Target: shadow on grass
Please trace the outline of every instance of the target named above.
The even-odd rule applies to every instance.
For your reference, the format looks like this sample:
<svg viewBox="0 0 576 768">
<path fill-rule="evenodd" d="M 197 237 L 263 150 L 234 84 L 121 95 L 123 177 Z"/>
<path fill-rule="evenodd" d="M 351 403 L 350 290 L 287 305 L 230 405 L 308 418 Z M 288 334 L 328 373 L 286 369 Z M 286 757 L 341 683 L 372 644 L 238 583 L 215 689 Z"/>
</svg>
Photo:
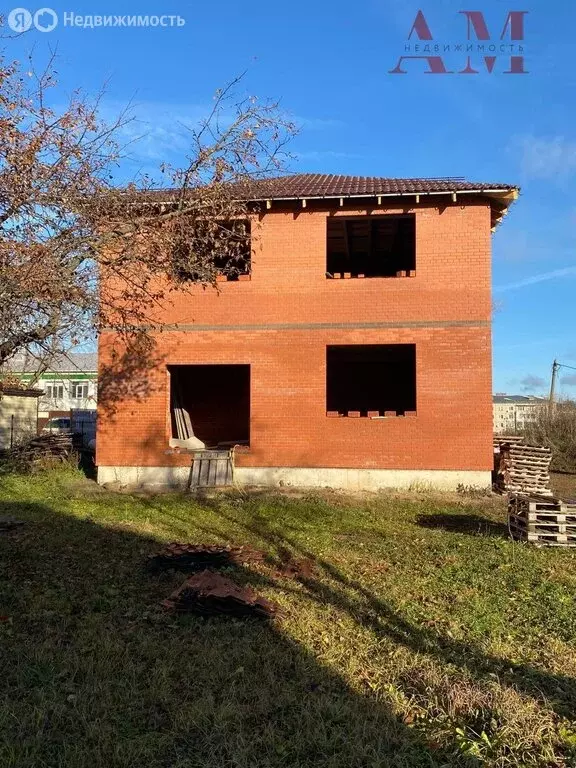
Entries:
<svg viewBox="0 0 576 768">
<path fill-rule="evenodd" d="M 232 525 L 244 527 L 250 535 L 266 543 L 276 554 L 279 565 L 288 558 L 303 557 L 315 564 L 318 577 L 301 579 L 308 592 L 308 596 L 322 605 L 329 604 L 347 613 L 362 625 L 370 627 L 377 636 L 384 636 L 413 651 L 461 668 L 482 683 L 498 679 L 541 702 L 545 699 L 558 715 L 572 720 L 576 719 L 576 682 L 572 677 L 544 672 L 528 665 L 513 662 L 509 659 L 488 655 L 473 645 L 464 643 L 429 628 L 412 623 L 402 616 L 391 604 L 376 596 L 359 582 L 349 578 L 329 562 L 308 551 L 291 538 L 273 528 L 260 516 L 255 516 L 249 524 L 244 523 L 216 500 L 205 502 L 219 515 Z M 491 521 L 478 518 L 487 523 Z"/>
<path fill-rule="evenodd" d="M 506 537 L 510 535 L 507 527 L 504 523 L 492 520 L 473 513 L 465 514 L 435 514 L 419 515 L 416 520 L 417 525 L 424 528 L 433 529 L 440 529 L 450 532 L 463 533 L 472 535 Z"/>
<path fill-rule="evenodd" d="M 93 481 L 97 481 L 97 469 L 95 463 L 95 459 L 94 452 L 90 450 L 80 450 L 78 457 L 78 469 L 84 474 L 86 478 Z"/>
<path fill-rule="evenodd" d="M 94 768 L 264 768 L 312 766 L 343 768 L 390 766 L 400 768 L 451 765 L 481 765 L 477 760 L 460 756 L 448 764 L 452 752 L 437 751 L 397 718 L 380 696 L 355 690 L 282 630 L 282 619 L 271 623 L 173 616 L 158 608 L 160 600 L 182 581 L 182 573 L 150 573 L 143 567 L 147 556 L 159 548 L 156 540 L 64 515 L 43 504 L 2 501 L 0 513 L 27 521 L 22 530 L 0 535 L 0 637 L 3 671 L 0 681 L 0 764 L 5 768 L 44 767 Z M 420 645 L 425 640 L 378 601 L 371 602 L 379 616 L 359 616 L 381 630 L 392 631 L 404 642 Z M 333 588 L 312 579 L 303 581 L 310 594 L 356 613 L 359 607 Z M 269 542 L 280 561 L 295 551 L 295 544 L 254 523 L 254 534 Z M 268 580 L 245 569 L 241 578 L 260 587 Z M 318 560 L 319 566 L 343 586 L 343 578 L 328 563 Z"/>
</svg>

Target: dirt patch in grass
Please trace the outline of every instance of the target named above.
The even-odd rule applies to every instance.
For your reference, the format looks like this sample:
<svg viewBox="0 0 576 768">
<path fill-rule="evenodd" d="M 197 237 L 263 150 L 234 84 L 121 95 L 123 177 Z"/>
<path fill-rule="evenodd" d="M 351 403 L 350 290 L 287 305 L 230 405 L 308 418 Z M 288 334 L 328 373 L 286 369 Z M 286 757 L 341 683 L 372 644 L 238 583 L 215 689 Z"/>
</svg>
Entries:
<svg viewBox="0 0 576 768">
<path fill-rule="evenodd" d="M 576 499 L 576 473 L 563 473 L 555 472 L 551 474 L 551 486 L 554 493 L 562 499 Z"/>
</svg>

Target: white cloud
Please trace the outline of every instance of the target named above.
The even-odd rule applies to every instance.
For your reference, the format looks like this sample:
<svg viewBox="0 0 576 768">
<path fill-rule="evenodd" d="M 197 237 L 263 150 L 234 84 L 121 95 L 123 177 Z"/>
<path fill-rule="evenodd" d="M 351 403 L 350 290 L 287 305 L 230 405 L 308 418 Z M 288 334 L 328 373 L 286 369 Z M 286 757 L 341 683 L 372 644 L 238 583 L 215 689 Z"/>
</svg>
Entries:
<svg viewBox="0 0 576 768">
<path fill-rule="evenodd" d="M 328 150 L 310 150 L 308 151 L 294 152 L 293 155 L 296 159 L 306 161 L 312 160 L 341 159 L 358 159 L 362 157 L 362 155 L 352 153 Z"/>
<path fill-rule="evenodd" d="M 572 276 L 576 275 L 576 266 L 573 266 L 555 270 L 544 273 L 536 274 L 513 283 L 506 284 L 494 287 L 494 292 L 501 292 L 519 289 L 521 288 L 530 286 L 542 282 L 559 278 Z"/>
<path fill-rule="evenodd" d="M 510 147 L 512 152 L 519 154 L 521 170 L 528 178 L 553 179 L 559 177 L 565 177 L 576 173 L 576 140 L 570 140 L 563 136 L 539 137 L 533 135 L 515 136 Z"/>
<path fill-rule="evenodd" d="M 529 374 L 520 380 L 520 385 L 523 391 L 527 392 L 531 392 L 543 389 L 546 385 L 545 380 L 541 377 Z"/>
<path fill-rule="evenodd" d="M 317 131 L 321 131 L 332 128 L 342 127 L 346 124 L 342 121 L 337 119 L 330 119 L 310 117 L 303 117 L 295 115 L 297 116 L 292 116 L 292 119 L 297 126 L 299 126 L 306 131 L 312 130 Z"/>
<path fill-rule="evenodd" d="M 103 102 L 100 114 L 105 121 L 112 122 L 127 110 L 128 121 L 119 130 L 119 141 L 126 146 L 129 156 L 134 160 L 154 164 L 180 157 L 184 154 L 190 145 L 187 133 L 190 128 L 197 127 L 201 120 L 208 117 L 212 108 L 211 104 L 185 104 L 150 101 L 134 102 L 127 105 L 116 100 Z M 341 121 L 322 118 L 295 116 L 290 116 L 294 123 L 305 132 L 317 132 L 344 125 Z M 346 153 L 315 151 L 295 153 L 296 157 L 303 159 L 320 159 L 324 157 L 357 157 Z M 226 114 L 221 121 L 225 125 Z"/>
<path fill-rule="evenodd" d="M 184 105 L 159 102 L 136 102 L 125 106 L 119 102 L 105 102 L 101 110 L 101 117 L 111 123 L 127 110 L 126 120 L 119 130 L 119 141 L 126 146 L 127 151 L 131 157 L 149 161 L 159 161 L 166 160 L 168 156 L 184 152 L 189 144 L 186 134 L 188 128 L 196 126 L 200 120 L 208 115 L 209 107 L 201 105 Z"/>
</svg>

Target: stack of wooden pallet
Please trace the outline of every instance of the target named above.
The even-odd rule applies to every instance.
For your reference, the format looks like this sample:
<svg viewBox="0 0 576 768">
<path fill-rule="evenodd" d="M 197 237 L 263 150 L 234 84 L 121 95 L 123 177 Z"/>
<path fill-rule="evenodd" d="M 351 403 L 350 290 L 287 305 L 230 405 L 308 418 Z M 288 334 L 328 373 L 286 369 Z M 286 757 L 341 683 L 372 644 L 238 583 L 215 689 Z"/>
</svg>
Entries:
<svg viewBox="0 0 576 768">
<path fill-rule="evenodd" d="M 526 496 L 515 494 L 510 497 L 508 512 L 508 524 L 511 535 L 516 539 L 524 541 L 534 542 L 541 545 L 559 547 L 576 547 L 576 501 L 564 502 L 558 499 L 546 497 Z"/>
<path fill-rule="evenodd" d="M 524 437 L 521 435 L 493 435 L 493 445 L 494 449 L 499 451 L 501 445 L 522 443 L 524 441 Z"/>
<path fill-rule="evenodd" d="M 549 468 L 551 459 L 551 452 L 550 448 L 519 443 L 501 443 L 496 467 L 497 485 L 503 492 L 522 493 L 531 495 L 551 497 Z"/>
</svg>

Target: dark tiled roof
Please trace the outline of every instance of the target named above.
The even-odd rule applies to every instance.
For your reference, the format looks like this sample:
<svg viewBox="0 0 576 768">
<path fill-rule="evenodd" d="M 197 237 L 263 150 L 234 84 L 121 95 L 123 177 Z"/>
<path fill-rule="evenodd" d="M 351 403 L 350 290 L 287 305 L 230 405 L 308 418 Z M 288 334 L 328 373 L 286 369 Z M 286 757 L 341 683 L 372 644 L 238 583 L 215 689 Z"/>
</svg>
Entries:
<svg viewBox="0 0 576 768">
<path fill-rule="evenodd" d="M 471 182 L 459 177 L 431 178 L 395 178 L 352 176 L 329 174 L 293 174 L 274 178 L 233 182 L 228 187 L 231 198 L 259 204 L 264 201 L 321 200 L 388 197 L 407 195 L 447 195 L 460 193 L 460 205 L 466 194 L 476 194 L 489 200 L 491 208 L 491 225 L 493 229 L 499 224 L 511 203 L 516 199 L 519 193 L 519 186 L 503 183 Z M 165 204 L 173 203 L 182 196 L 182 190 L 166 189 L 147 190 L 144 194 L 145 200 Z M 193 198 L 197 193 L 197 188 L 190 188 L 185 195 Z"/>
<path fill-rule="evenodd" d="M 281 199 L 314 197 L 363 196 L 426 193 L 442 192 L 483 191 L 494 190 L 503 192 L 517 188 L 513 185 L 500 183 L 478 183 L 466 181 L 461 178 L 436 178 L 430 179 L 422 178 L 410 179 L 352 176 L 325 174 L 296 174 L 254 182 L 250 187 L 250 196 L 254 199 Z"/>
<path fill-rule="evenodd" d="M 330 198 L 343 197 L 464 192 L 506 192 L 518 189 L 518 186 L 502 183 L 471 182 L 460 178 L 390 178 L 353 176 L 330 174 L 293 174 L 274 178 L 236 182 L 230 185 L 234 195 L 241 199 L 257 201 L 270 199 L 283 200 L 299 198 Z M 146 196 L 159 200 L 169 201 L 180 193 L 176 189 L 157 189 L 148 191 Z M 190 190 L 190 194 L 194 195 L 194 190 Z"/>
</svg>

